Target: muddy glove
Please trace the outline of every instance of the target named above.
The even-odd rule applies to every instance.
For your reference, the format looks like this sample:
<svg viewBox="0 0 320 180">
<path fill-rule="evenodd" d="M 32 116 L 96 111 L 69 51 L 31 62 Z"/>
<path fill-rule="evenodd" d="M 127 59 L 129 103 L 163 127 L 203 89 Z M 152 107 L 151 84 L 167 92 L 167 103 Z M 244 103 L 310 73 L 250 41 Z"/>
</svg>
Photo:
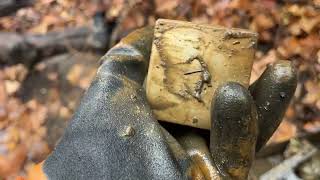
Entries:
<svg viewBox="0 0 320 180">
<path fill-rule="evenodd" d="M 147 71 L 153 35 L 153 28 L 143 28 L 130 34 L 104 56 L 96 77 L 84 96 L 79 107 L 60 141 L 53 152 L 44 163 L 43 170 L 49 179 L 183 179 L 246 179 L 255 153 L 265 144 L 278 126 L 282 118 L 296 87 L 296 76 L 291 64 L 286 61 L 281 61 L 267 68 L 259 80 L 249 90 L 236 83 L 230 82 L 223 85 L 218 88 L 212 100 L 213 104 L 211 111 L 212 123 L 210 134 L 210 149 L 202 136 L 192 131 L 183 132 L 173 136 L 155 120 L 146 99 L 145 91 L 142 87 Z"/>
</svg>

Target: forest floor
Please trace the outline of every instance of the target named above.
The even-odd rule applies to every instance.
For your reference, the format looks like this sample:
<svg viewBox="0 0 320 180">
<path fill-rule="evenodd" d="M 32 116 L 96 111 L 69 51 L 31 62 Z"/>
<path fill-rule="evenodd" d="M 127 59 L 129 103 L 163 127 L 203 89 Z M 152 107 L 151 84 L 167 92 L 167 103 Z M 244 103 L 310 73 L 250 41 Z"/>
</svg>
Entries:
<svg viewBox="0 0 320 180">
<path fill-rule="evenodd" d="M 15 33 L 23 36 L 30 34 L 46 34 L 53 31 L 62 32 L 67 28 L 88 26 L 97 12 L 105 12 L 105 20 L 111 28 L 107 43 L 109 47 L 115 44 L 119 39 L 135 29 L 147 25 L 154 25 L 157 18 L 175 19 L 231 27 L 249 29 L 259 33 L 259 40 L 250 82 L 254 82 L 262 73 L 265 69 L 267 64 L 283 59 L 292 60 L 298 71 L 298 85 L 293 99 L 282 123 L 268 144 L 275 144 L 286 141 L 302 134 L 318 133 L 320 129 L 320 0 L 259 0 L 255 1 L 245 0 L 105 0 L 88 1 L 84 0 L 36 0 L 32 6 L 19 9 L 17 12 L 4 17 L 0 17 L 0 33 Z M 25 176 L 32 174 L 31 170 L 35 163 L 42 161 L 50 152 L 61 135 L 64 127 L 77 105 L 82 94 L 90 84 L 98 66 L 98 62 L 103 53 L 70 48 L 62 54 L 56 54 L 36 61 L 31 64 L 24 63 L 23 58 L 17 63 L 2 63 L 0 70 L 0 177 L 11 179 L 18 175 Z M 283 158 L 277 162 L 282 163 Z M 59 119 L 58 124 L 55 119 Z"/>
</svg>

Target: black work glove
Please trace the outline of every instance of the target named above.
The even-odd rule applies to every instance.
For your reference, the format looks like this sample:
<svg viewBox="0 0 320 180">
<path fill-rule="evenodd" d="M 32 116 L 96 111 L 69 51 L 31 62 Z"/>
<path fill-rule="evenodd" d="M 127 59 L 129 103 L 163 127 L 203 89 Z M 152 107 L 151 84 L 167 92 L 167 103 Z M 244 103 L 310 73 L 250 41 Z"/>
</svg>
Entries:
<svg viewBox="0 0 320 180">
<path fill-rule="evenodd" d="M 49 179 L 226 179 L 246 179 L 255 154 L 268 140 L 279 125 L 296 87 L 296 73 L 289 61 L 281 61 L 269 66 L 257 82 L 250 87 L 250 91 L 239 84 L 232 82 L 228 82 L 217 89 L 212 101 L 214 102 L 211 111 L 212 124 L 210 132 L 210 148 L 207 147 L 205 138 L 196 133 L 185 131 L 174 137 L 156 121 L 146 100 L 145 90 L 141 88 L 147 72 L 153 33 L 153 28 L 144 28 L 135 31 L 129 35 L 102 57 L 102 64 L 97 72 L 97 76 L 84 96 L 80 105 L 74 115 L 62 138 L 51 155 L 46 160 L 43 169 Z"/>
</svg>

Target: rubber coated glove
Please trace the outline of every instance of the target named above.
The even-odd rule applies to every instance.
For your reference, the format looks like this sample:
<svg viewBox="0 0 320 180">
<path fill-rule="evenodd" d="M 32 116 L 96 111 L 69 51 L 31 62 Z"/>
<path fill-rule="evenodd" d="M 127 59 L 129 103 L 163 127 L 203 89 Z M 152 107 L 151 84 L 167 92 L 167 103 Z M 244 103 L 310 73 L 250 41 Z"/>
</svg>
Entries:
<svg viewBox="0 0 320 180">
<path fill-rule="evenodd" d="M 181 131 L 166 131 L 154 117 L 146 99 L 145 91 L 142 86 L 147 72 L 150 53 L 153 36 L 153 30 L 150 26 L 135 31 L 126 37 L 118 44 L 107 52 L 101 59 L 102 63 L 94 80 L 82 99 L 81 103 L 65 131 L 65 133 L 52 153 L 44 162 L 43 171 L 48 179 L 179 179 L 247 179 L 249 170 L 255 154 L 269 139 L 280 123 L 296 88 L 296 72 L 289 61 L 281 61 L 269 66 L 259 79 L 248 90 L 239 84 L 232 82 L 225 83 L 217 89 L 212 101 L 211 114 L 212 121 L 210 135 L 207 139 L 204 135 L 191 128 Z"/>
</svg>

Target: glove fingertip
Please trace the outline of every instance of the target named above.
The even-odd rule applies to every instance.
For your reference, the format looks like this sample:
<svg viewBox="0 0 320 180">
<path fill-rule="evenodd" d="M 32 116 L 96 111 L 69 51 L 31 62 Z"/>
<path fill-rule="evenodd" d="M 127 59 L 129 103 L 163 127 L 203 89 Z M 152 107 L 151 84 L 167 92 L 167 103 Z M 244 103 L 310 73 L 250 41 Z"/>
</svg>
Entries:
<svg viewBox="0 0 320 180">
<path fill-rule="evenodd" d="M 233 179 L 246 179 L 254 157 L 256 140 L 257 135 L 256 116 L 255 106 L 253 104 L 253 100 L 247 89 L 238 83 L 230 82 L 219 87 L 216 91 L 214 99 L 212 102 L 211 113 L 211 125 L 210 148 L 215 164 L 222 175 L 229 176 Z"/>
</svg>

